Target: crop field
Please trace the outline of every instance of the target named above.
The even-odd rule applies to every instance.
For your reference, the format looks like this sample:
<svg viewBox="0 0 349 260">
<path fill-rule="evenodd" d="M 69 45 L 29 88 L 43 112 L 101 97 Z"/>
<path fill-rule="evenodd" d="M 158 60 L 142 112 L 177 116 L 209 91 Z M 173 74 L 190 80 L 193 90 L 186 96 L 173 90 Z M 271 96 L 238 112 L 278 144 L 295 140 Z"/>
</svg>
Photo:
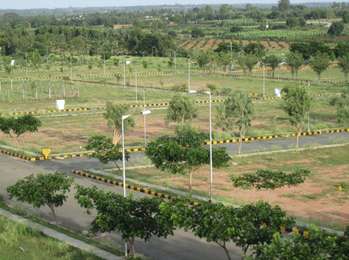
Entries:
<svg viewBox="0 0 349 260">
<path fill-rule="evenodd" d="M 208 50 L 213 50 L 217 48 L 220 43 L 230 43 L 231 41 L 227 40 L 215 39 L 194 39 L 190 40 L 187 40 L 182 43 L 181 47 L 191 50 L 191 49 Z M 262 40 L 258 42 L 261 43 L 266 49 L 271 50 L 283 50 L 288 48 L 289 46 L 287 42 L 281 41 L 268 41 Z M 240 43 L 244 46 L 250 43 L 255 41 L 244 40 L 236 41 L 238 40 L 233 40 L 232 42 L 239 43 Z"/>
</svg>

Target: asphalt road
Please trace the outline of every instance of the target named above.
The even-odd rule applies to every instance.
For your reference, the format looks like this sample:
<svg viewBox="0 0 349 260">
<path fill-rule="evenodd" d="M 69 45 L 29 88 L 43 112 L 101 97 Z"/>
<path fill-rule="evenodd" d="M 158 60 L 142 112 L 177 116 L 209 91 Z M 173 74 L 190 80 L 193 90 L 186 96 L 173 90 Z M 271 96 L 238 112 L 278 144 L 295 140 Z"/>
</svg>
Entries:
<svg viewBox="0 0 349 260">
<path fill-rule="evenodd" d="M 95 159 L 86 157 L 84 158 L 77 158 L 62 160 L 38 161 L 35 164 L 49 171 L 65 171 L 69 172 L 76 169 L 82 170 L 93 169 L 114 168 L 115 164 L 110 164 L 106 165 L 101 163 Z M 296 138 L 281 138 L 277 139 L 247 142 L 242 145 L 242 153 L 247 154 L 251 153 L 278 150 L 292 149 L 295 148 Z M 325 145 L 349 143 L 349 133 L 345 132 L 344 133 L 328 134 L 313 136 L 300 137 L 300 147 L 307 147 Z M 132 153 L 129 162 L 127 162 L 127 166 L 133 166 L 149 164 L 150 163 L 145 157 L 144 153 Z M 224 144 L 219 146 L 225 147 L 230 155 L 237 155 L 238 144 Z"/>
<path fill-rule="evenodd" d="M 224 253 L 219 247 L 212 243 L 208 243 L 195 237 L 190 233 L 179 230 L 175 232 L 175 235 L 166 239 L 153 239 L 147 243 L 138 240 L 136 243 L 136 250 L 152 259 L 181 260 L 185 260 L 189 259 L 198 260 L 225 259 Z M 103 165 L 95 159 L 89 158 L 79 158 L 63 160 L 40 161 L 33 163 L 20 160 L 5 156 L 0 156 L 0 195 L 7 199 L 6 187 L 16 182 L 17 180 L 33 173 L 55 171 L 59 170 L 69 173 L 75 169 L 96 169 L 114 167 L 114 165 Z M 67 201 L 62 207 L 57 210 L 57 215 L 60 223 L 68 227 L 77 230 L 87 230 L 93 218 L 94 217 L 85 213 L 74 200 L 72 191 Z M 294 148 L 295 143 L 295 139 L 286 138 L 288 139 L 275 139 L 264 141 L 256 141 L 243 144 L 243 153 L 253 153 L 261 151 L 267 151 Z M 335 134 L 301 137 L 301 147 L 347 143 L 349 143 L 349 133 L 340 133 Z M 120 188 L 99 183 L 92 180 L 78 177 L 75 176 L 75 183 L 88 186 L 95 185 L 105 190 L 112 190 L 116 192 L 121 192 Z M 20 205 L 28 210 L 45 218 L 50 219 L 49 211 L 45 208 L 37 209 L 33 209 L 27 205 L 12 201 L 8 201 L 13 205 Z M 128 166 L 137 165 L 144 160 L 144 153 L 133 153 Z M 233 259 L 241 259 L 240 249 L 230 244 Z M 229 153 L 233 155 L 237 152 L 237 144 L 226 144 L 221 146 L 226 147 Z M 118 235 L 105 235 L 114 241 L 118 241 L 120 246 L 123 243 Z M 142 194 L 136 193 L 135 196 L 143 196 Z"/>
<path fill-rule="evenodd" d="M 178 229 L 175 234 L 167 239 L 153 239 L 147 243 L 139 240 L 136 241 L 136 251 L 152 259 L 161 260 L 198 260 L 225 259 L 225 255 L 222 249 L 212 243 L 208 243 L 195 237 L 190 233 Z M 48 165 L 43 166 L 36 164 L 5 156 L 0 156 L 0 195 L 10 204 L 14 206 L 20 206 L 33 214 L 37 214 L 42 217 L 52 221 L 48 208 L 33 209 L 30 205 L 8 200 L 8 195 L 6 191 L 6 187 L 13 184 L 18 180 L 33 173 L 45 172 L 49 169 L 54 171 L 54 168 L 68 170 L 76 166 L 66 166 L 70 164 L 65 161 L 60 161 L 61 165 L 53 163 Z M 69 228 L 80 231 L 87 230 L 93 218 L 93 214 L 89 215 L 80 207 L 74 199 L 74 191 L 71 191 L 68 199 L 64 205 L 57 209 L 57 217 L 59 223 Z M 112 190 L 116 192 L 122 192 L 121 188 L 99 183 L 92 180 L 75 176 L 75 183 L 82 185 L 89 186 L 95 185 L 100 188 L 106 190 Z M 121 237 L 116 234 L 104 234 L 108 239 L 115 241 L 118 247 L 122 247 Z M 240 249 L 230 244 L 231 255 L 233 259 L 241 259 Z M 87 163 L 84 167 L 94 166 L 96 162 L 92 161 L 91 164 Z M 135 196 L 144 196 L 139 193 L 134 193 Z"/>
</svg>

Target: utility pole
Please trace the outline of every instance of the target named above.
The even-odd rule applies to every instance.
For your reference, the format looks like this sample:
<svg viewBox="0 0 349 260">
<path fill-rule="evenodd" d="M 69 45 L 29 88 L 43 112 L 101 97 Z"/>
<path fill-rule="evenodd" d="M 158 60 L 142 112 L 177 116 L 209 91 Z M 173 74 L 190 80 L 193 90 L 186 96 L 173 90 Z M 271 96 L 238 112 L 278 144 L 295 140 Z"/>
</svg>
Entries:
<svg viewBox="0 0 349 260">
<path fill-rule="evenodd" d="M 209 126 L 210 144 L 209 146 L 210 150 L 210 176 L 209 195 L 209 200 L 212 201 L 212 195 L 213 177 L 213 149 L 212 145 L 213 140 L 212 133 L 212 95 L 210 91 L 208 91 L 205 93 L 209 95 Z"/>
</svg>

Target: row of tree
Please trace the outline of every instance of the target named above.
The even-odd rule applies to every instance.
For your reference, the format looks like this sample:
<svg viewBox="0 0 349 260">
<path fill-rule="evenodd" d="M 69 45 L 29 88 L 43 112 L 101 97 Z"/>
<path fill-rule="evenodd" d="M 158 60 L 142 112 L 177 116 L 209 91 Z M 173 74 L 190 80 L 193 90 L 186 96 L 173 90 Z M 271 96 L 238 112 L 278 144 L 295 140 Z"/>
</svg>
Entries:
<svg viewBox="0 0 349 260">
<path fill-rule="evenodd" d="M 191 232 L 198 237 L 214 243 L 223 249 L 228 260 L 233 259 L 229 247 L 233 243 L 242 249 L 244 255 L 251 259 L 287 259 L 291 257 L 295 259 L 347 259 L 349 255 L 349 227 L 343 236 L 333 235 L 320 230 L 315 227 L 300 231 L 295 225 L 295 221 L 277 206 L 274 207 L 264 202 L 246 205 L 238 208 L 221 204 L 201 201 L 197 202 L 184 198 L 179 198 L 169 201 L 146 197 L 137 200 L 130 197 L 125 198 L 121 195 L 110 191 L 105 191 L 96 187 L 86 187 L 77 185 L 75 197 L 79 205 L 87 210 L 88 215 L 93 209 L 96 213 L 91 224 L 92 233 L 118 232 L 127 243 L 130 257 L 135 255 L 135 239 L 141 239 L 148 242 L 152 237 L 164 238 L 173 235 L 175 230 L 180 228 Z M 41 174 L 28 176 L 7 188 L 10 196 L 38 208 L 48 206 L 56 222 L 56 208 L 62 206 L 67 199 L 73 182 L 71 178 L 59 173 Z M 285 232 L 293 230 L 291 235 L 285 236 Z"/>
</svg>

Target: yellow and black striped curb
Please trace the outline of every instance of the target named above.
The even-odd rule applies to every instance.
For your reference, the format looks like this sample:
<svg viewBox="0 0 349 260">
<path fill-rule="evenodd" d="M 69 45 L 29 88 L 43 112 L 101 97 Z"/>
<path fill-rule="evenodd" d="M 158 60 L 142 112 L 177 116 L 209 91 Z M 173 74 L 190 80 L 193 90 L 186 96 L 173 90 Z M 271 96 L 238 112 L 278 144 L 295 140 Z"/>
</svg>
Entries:
<svg viewBox="0 0 349 260">
<path fill-rule="evenodd" d="M 92 151 L 85 151 L 81 152 L 77 152 L 60 154 L 54 154 L 49 157 L 49 159 L 53 159 L 60 160 L 75 158 L 80 158 L 88 156 L 93 156 L 94 152 Z M 274 135 L 270 135 L 251 137 L 246 137 L 242 138 L 242 142 L 245 143 L 253 141 L 262 141 L 275 139 L 280 138 L 287 138 L 296 137 L 297 133 L 290 133 L 292 134 Z M 337 128 L 335 129 L 331 129 L 319 130 L 307 132 L 302 132 L 299 136 L 314 136 L 324 134 L 331 134 L 349 132 L 349 128 Z M 235 143 L 239 143 L 239 138 L 231 138 L 233 139 L 217 140 L 213 140 L 212 143 L 213 145 L 226 144 Z M 125 148 L 126 152 L 131 153 L 145 152 L 145 147 L 140 147 L 135 147 Z M 207 145 L 211 142 L 205 141 L 204 145 Z"/>
<path fill-rule="evenodd" d="M 103 110 L 107 109 L 103 106 L 99 107 L 84 107 L 68 108 L 61 110 L 54 109 L 50 109 L 35 111 L 23 111 L 13 112 L 7 113 L 10 115 L 16 116 L 25 115 L 40 115 L 56 113 L 75 112 L 83 112 L 97 110 Z M 159 107 L 165 107 L 169 106 L 169 102 L 162 102 L 158 103 L 148 103 L 144 105 L 145 104 L 130 104 L 129 107 L 131 108 L 135 108 L 152 107 L 154 108 Z M 254 99 L 258 100 L 274 100 L 278 99 L 278 98 L 270 96 L 271 97 L 257 98 Z M 210 100 L 198 100 L 194 102 L 197 104 L 208 104 Z M 213 98 L 212 103 L 219 103 L 224 102 L 224 99 L 214 99 Z"/>
<path fill-rule="evenodd" d="M 170 200 L 175 198 L 175 196 L 174 196 L 160 192 L 155 191 L 151 189 L 144 187 L 139 186 L 141 185 L 126 184 L 126 188 L 130 190 L 142 193 L 156 197 L 158 197 L 164 199 L 168 199 Z M 116 186 L 123 187 L 123 182 L 121 181 L 108 179 L 101 176 L 95 175 L 87 171 L 77 170 L 73 170 L 73 174 L 80 176 L 85 177 L 99 181 L 105 183 Z"/>
<path fill-rule="evenodd" d="M 53 109 L 49 109 L 37 111 L 26 111 L 10 112 L 9 114 L 14 116 L 25 115 L 40 115 L 56 113 L 75 112 L 84 112 L 96 110 L 98 111 L 102 111 L 106 109 L 104 106 L 100 106 L 102 107 L 83 107 L 69 108 L 62 110 Z M 134 108 L 153 107 L 153 108 L 160 107 L 165 107 L 169 106 L 169 102 L 162 102 L 158 103 L 148 103 L 144 105 L 145 104 L 130 104 L 129 106 L 130 108 Z M 258 101 L 265 101 L 280 100 L 280 98 L 275 96 L 267 96 L 263 97 L 258 94 L 254 93 L 250 93 L 249 96 L 255 100 Z M 196 100 L 195 103 L 200 105 L 201 104 L 208 104 L 210 100 L 206 99 L 208 100 Z M 212 103 L 221 103 L 225 101 L 223 97 L 218 99 L 214 99 L 213 98 Z M 326 96 L 328 95 L 322 94 L 313 95 L 316 97 L 321 97 Z"/>
<path fill-rule="evenodd" d="M 9 114 L 14 116 L 27 115 L 39 115 L 55 113 L 73 112 L 83 112 L 92 110 L 91 108 L 85 107 L 78 107 L 76 108 L 69 108 L 62 110 L 50 109 L 38 111 L 21 111 L 9 113 Z"/>
<path fill-rule="evenodd" d="M 179 197 L 175 195 L 171 195 L 163 192 L 158 192 L 151 189 L 147 187 L 143 187 L 139 185 L 127 184 L 126 185 L 126 189 L 138 192 L 155 197 L 162 199 L 172 200 Z M 79 170 L 73 170 L 72 173 L 79 176 L 88 178 L 104 183 L 120 187 L 123 187 L 123 182 L 102 177 L 91 173 L 87 171 Z M 293 229 L 289 229 L 283 226 L 280 226 L 280 229 L 281 233 L 290 233 L 303 235 L 304 237 L 308 237 L 309 235 L 309 231 L 304 227 L 302 227 L 298 225 L 295 226 L 291 228 Z M 193 199 L 192 198 L 190 204 L 193 205 L 198 205 L 201 203 L 197 200 Z"/>
<path fill-rule="evenodd" d="M 36 161 L 41 159 L 41 157 L 39 156 L 34 156 L 26 155 L 26 154 L 15 151 L 13 151 L 5 149 L 1 148 L 3 149 L 0 149 L 0 153 L 6 155 L 17 158 L 28 161 Z"/>
<path fill-rule="evenodd" d="M 290 133 L 290 134 L 270 135 L 251 137 L 246 137 L 242 138 L 242 142 L 246 142 L 262 140 L 268 140 L 280 138 L 286 138 L 295 137 L 298 135 L 295 133 Z M 308 131 L 300 133 L 300 136 L 313 136 L 325 134 L 333 134 L 338 133 L 349 132 L 349 128 L 338 128 L 334 129 L 328 129 L 312 131 Z M 222 144 L 233 143 L 237 143 L 239 142 L 239 138 L 234 138 L 232 139 L 218 140 L 214 140 L 213 139 L 212 144 Z M 205 144 L 209 144 L 211 142 L 207 141 L 206 140 Z"/>
<path fill-rule="evenodd" d="M 75 158 L 80 158 L 88 156 L 93 156 L 95 152 L 91 151 L 84 151 L 82 152 L 77 152 L 58 154 L 53 154 L 48 158 L 51 159 L 61 160 Z M 133 147 L 125 149 L 126 152 L 131 153 L 143 152 L 145 151 L 145 147 Z"/>
</svg>

